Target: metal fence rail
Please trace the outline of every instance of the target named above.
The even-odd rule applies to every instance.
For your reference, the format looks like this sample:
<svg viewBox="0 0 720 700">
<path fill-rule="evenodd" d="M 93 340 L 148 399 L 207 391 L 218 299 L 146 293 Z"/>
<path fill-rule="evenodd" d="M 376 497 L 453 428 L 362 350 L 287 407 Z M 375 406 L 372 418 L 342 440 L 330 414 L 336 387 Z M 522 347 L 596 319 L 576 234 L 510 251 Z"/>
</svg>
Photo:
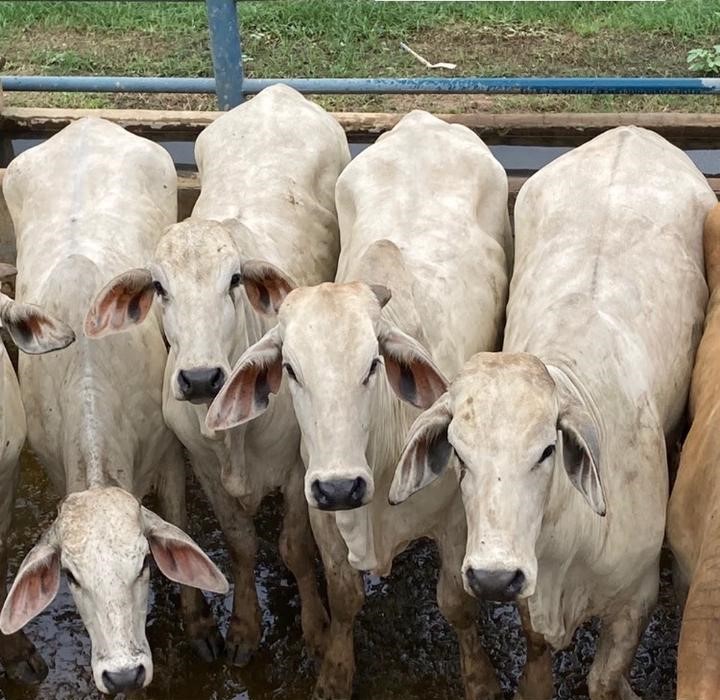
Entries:
<svg viewBox="0 0 720 700">
<path fill-rule="evenodd" d="M 483 94 L 720 94 L 720 78 L 535 77 L 519 78 L 455 77 L 381 78 L 318 78 L 262 79 L 244 77 L 241 42 L 235 0 L 206 0 L 214 78 L 64 76 L 0 76 L 1 87 L 7 91 L 187 93 L 217 94 L 219 109 L 229 109 L 241 103 L 245 96 L 255 94 L 271 84 L 285 83 L 306 94 L 415 94 L 428 93 Z"/>
</svg>

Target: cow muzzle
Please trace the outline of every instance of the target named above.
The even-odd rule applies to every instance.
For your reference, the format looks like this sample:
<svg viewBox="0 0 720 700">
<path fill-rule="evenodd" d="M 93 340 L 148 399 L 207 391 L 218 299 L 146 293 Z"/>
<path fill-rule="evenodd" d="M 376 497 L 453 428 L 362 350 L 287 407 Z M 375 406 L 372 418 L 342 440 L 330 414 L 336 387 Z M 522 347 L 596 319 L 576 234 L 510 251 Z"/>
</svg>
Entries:
<svg viewBox="0 0 720 700">
<path fill-rule="evenodd" d="M 369 502 L 369 493 L 368 484 L 365 478 L 359 476 L 353 479 L 316 480 L 312 482 L 310 491 L 315 502 L 314 504 L 318 509 L 331 511 L 355 509 Z"/>
<path fill-rule="evenodd" d="M 144 687 L 147 675 L 144 665 L 141 664 L 136 666 L 114 671 L 106 670 L 102 672 L 102 680 L 109 694 L 114 695 L 120 693 L 125 693 L 138 690 Z"/>
<path fill-rule="evenodd" d="M 502 602 L 512 601 L 516 599 L 521 592 L 526 580 L 526 576 L 520 569 L 510 570 L 489 570 L 469 568 L 465 572 L 467 586 L 474 596 L 480 599 Z"/>
<path fill-rule="evenodd" d="M 220 366 L 219 367 L 205 368 L 183 369 L 178 371 L 176 380 L 180 399 L 188 401 L 194 404 L 206 404 L 211 402 L 219 392 L 226 380 L 226 373 Z"/>
</svg>

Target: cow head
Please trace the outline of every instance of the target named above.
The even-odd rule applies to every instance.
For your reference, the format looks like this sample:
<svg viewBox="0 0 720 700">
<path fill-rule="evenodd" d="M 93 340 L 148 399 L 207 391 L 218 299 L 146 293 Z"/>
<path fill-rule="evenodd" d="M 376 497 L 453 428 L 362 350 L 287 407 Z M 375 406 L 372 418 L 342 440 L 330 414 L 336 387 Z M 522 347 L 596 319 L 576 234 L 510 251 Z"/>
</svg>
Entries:
<svg viewBox="0 0 720 700">
<path fill-rule="evenodd" d="M 171 392 L 177 400 L 208 405 L 225 382 L 237 347 L 247 347 L 246 313 L 252 313 L 242 299 L 248 299 L 264 313 L 272 313 L 294 284 L 268 263 L 243 260 L 228 229 L 220 222 L 190 219 L 169 228 L 159 243 L 149 266 L 128 271 L 113 279 L 100 291 L 86 317 L 85 333 L 92 338 L 128 329 L 146 319 L 155 298 L 159 302 L 166 336 L 174 355 L 174 365 L 171 377 Z"/>
<path fill-rule="evenodd" d="M 411 429 L 390 490 L 391 503 L 400 503 L 450 468 L 457 470 L 468 524 L 467 548 L 463 568 L 465 590 L 483 599 L 506 600 L 533 595 L 537 577 L 536 542 L 544 519 L 547 500 L 553 481 L 561 479 L 575 487 L 597 514 L 605 514 L 605 502 L 599 472 L 599 441 L 596 426 L 582 404 L 556 385 L 543 363 L 529 354 L 481 353 L 471 358 L 445 395 L 418 418 Z"/>
<path fill-rule="evenodd" d="M 305 492 L 309 505 L 326 510 L 348 510 L 368 504 L 374 495 L 373 473 L 366 457 L 372 413 L 389 411 L 386 379 L 395 392 L 419 408 L 427 408 L 445 389 L 445 380 L 420 344 L 381 318 L 381 309 L 391 296 L 387 289 L 358 282 L 349 284 L 329 283 L 293 290 L 280 308 L 277 326 L 243 354 L 228 381 L 216 398 L 208 412 L 207 423 L 210 429 L 226 429 L 254 418 L 267 408 L 269 394 L 279 391 L 283 373 L 287 376 L 306 455 Z"/>
<path fill-rule="evenodd" d="M 49 315 L 40 307 L 30 304 L 19 303 L 4 294 L 0 293 L 0 322 L 7 331 L 18 348 L 28 354 L 41 354 L 65 348 L 75 340 L 74 332 L 67 324 Z M 15 275 L 17 271 L 13 266 L 0 262 L 0 280 L 5 280 Z"/>
<path fill-rule="evenodd" d="M 58 591 L 61 572 L 65 573 L 72 594 L 92 641 L 92 665 L 95 682 L 101 692 L 111 694 L 131 691 L 148 685 L 152 679 L 153 667 L 145 632 L 149 578 L 149 558 L 151 554 L 162 572 L 173 581 L 219 593 L 228 592 L 228 582 L 210 560 L 186 534 L 140 505 L 134 497 L 122 489 L 112 487 L 91 489 L 69 495 L 62 504 L 58 517 L 22 563 L 0 614 L 0 630 L 5 634 L 13 634 L 52 602 Z"/>
</svg>

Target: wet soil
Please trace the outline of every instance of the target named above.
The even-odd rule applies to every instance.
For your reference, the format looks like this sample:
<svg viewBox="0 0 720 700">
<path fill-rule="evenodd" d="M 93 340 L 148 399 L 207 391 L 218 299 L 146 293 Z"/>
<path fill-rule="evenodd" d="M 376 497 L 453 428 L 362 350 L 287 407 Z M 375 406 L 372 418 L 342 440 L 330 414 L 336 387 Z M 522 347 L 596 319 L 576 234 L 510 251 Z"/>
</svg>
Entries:
<svg viewBox="0 0 720 700">
<path fill-rule="evenodd" d="M 263 614 L 263 640 L 259 651 L 246 669 L 234 669 L 222 663 L 208 665 L 196 658 L 184 638 L 177 610 L 177 588 L 154 569 L 147 630 L 155 665 L 155 678 L 149 689 L 133 696 L 147 700 L 304 700 L 311 695 L 316 669 L 305 653 L 301 637 L 299 599 L 295 582 L 280 560 L 277 548 L 281 504 L 278 498 L 269 498 L 258 519 L 259 554 L 256 578 Z M 437 574 L 437 556 L 431 543 L 420 542 L 398 558 L 393 572 L 386 580 L 366 576 L 367 601 L 355 627 L 357 672 L 354 698 L 361 700 L 447 700 L 463 698 L 455 634 L 439 613 L 434 599 Z M 21 688 L 0 677 L 0 694 L 10 700 L 97 700 L 102 697 L 93 684 L 90 668 L 90 643 L 65 582 L 53 604 L 27 627 L 27 632 L 51 667 L 49 676 L 38 688 Z M 675 654 L 679 620 L 670 580 L 668 556 L 663 566 L 661 599 L 638 652 L 632 671 L 633 688 L 643 697 L 654 700 L 674 699 Z M 16 525 L 10 565 L 11 574 L 54 516 L 58 499 L 53 495 L 43 472 L 30 454 L 23 455 L 21 489 L 16 506 Z M 511 699 L 524 659 L 524 644 L 520 635 L 518 617 L 512 605 L 484 606 L 479 616 L 483 642 L 496 665 L 507 697 Z M 584 700 L 587 694 L 585 679 L 594 654 L 597 626 L 591 624 L 578 631 L 571 648 L 555 654 L 556 698 Z M 226 573 L 229 569 L 228 557 L 215 520 L 202 493 L 189 476 L 190 532 Z M 210 599 L 223 630 L 229 622 L 231 596 Z"/>
</svg>

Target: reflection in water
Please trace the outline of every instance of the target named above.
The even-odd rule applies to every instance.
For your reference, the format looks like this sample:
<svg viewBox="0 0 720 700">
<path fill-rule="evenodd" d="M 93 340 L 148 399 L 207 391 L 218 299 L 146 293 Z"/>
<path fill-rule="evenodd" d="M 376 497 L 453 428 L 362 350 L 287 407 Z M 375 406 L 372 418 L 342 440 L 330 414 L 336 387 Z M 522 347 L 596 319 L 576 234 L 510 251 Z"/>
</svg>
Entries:
<svg viewBox="0 0 720 700">
<path fill-rule="evenodd" d="M 155 678 L 149 689 L 134 696 L 148 700 L 306 700 L 311 694 L 315 676 L 314 663 L 306 656 L 301 639 L 299 601 L 294 581 L 282 564 L 277 549 L 280 500 L 269 498 L 258 520 L 259 547 L 257 583 L 263 614 L 264 634 L 260 651 L 246 669 L 237 670 L 220 663 L 210 666 L 196 659 L 185 641 L 177 612 L 177 587 L 153 570 L 148 633 L 155 665 Z M 367 602 L 356 624 L 356 698 L 379 700 L 446 700 L 462 698 L 456 642 L 453 633 L 436 608 L 434 594 L 437 572 L 434 548 L 422 542 L 398 559 L 392 576 L 385 580 L 366 576 Z M 0 680 L 0 689 L 9 700 L 100 700 L 91 675 L 89 641 L 65 582 L 52 606 L 27 626 L 28 634 L 50 666 L 50 675 L 39 688 L 25 689 Z M 677 612 L 670 588 L 668 566 L 664 566 L 661 602 L 633 667 L 634 688 L 648 699 L 663 700 L 674 698 L 675 647 L 677 635 Z M 13 575 L 23 557 L 53 519 L 57 502 L 41 469 L 29 453 L 24 455 L 10 570 Z M 486 606 L 480 616 L 484 644 L 497 666 L 508 698 L 519 674 L 524 654 L 513 605 Z M 555 655 L 558 699 L 586 698 L 585 678 L 594 652 L 595 632 L 590 626 L 578 632 L 573 650 Z M 190 533 L 227 574 L 230 567 L 222 539 L 202 493 L 190 478 L 189 485 Z M 228 626 L 231 597 L 211 599 L 223 630 Z"/>
</svg>

